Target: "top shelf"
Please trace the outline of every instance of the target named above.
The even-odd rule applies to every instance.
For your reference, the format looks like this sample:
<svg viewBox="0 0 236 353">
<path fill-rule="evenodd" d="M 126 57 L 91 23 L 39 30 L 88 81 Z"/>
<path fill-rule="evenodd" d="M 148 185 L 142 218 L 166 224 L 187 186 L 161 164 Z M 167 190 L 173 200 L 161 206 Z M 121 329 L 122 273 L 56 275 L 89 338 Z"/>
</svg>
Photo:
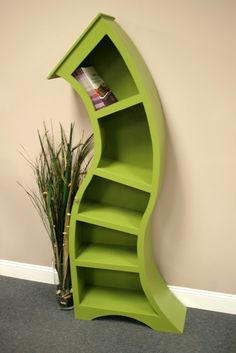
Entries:
<svg viewBox="0 0 236 353">
<path fill-rule="evenodd" d="M 142 98 L 140 94 L 136 94 L 136 95 L 123 99 L 112 104 L 106 107 L 100 109 L 94 112 L 94 116 L 98 119 L 114 113 L 119 111 L 130 107 L 140 103 L 142 102 Z"/>
<path fill-rule="evenodd" d="M 131 97 L 139 93 L 135 83 L 126 63 L 123 58 L 121 54 L 111 39 L 108 35 L 104 35 L 100 41 L 97 44 L 89 53 L 79 65 L 75 69 L 79 67 L 86 67 L 93 66 L 97 73 L 104 81 L 106 86 L 110 88 L 111 92 L 114 94 L 118 101 L 121 101 L 129 97 Z"/>
</svg>

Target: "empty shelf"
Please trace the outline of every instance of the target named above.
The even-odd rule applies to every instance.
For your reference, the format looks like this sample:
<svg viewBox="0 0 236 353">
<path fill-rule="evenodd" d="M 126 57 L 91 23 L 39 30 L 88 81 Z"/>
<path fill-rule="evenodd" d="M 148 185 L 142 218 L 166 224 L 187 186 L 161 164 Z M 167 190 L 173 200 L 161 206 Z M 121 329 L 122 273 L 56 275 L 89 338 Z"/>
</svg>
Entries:
<svg viewBox="0 0 236 353">
<path fill-rule="evenodd" d="M 115 160 L 103 159 L 100 164 L 97 168 L 94 173 L 95 175 L 109 179 L 144 191 L 149 192 L 151 191 L 151 186 L 152 174 L 151 170 L 132 165 Z"/>
<path fill-rule="evenodd" d="M 137 235 L 142 217 L 142 213 L 140 212 L 124 208 L 112 206 L 112 205 L 102 203 L 87 201 L 82 203 L 79 212 L 77 216 L 77 220 L 117 230 Z"/>
<path fill-rule="evenodd" d="M 134 272 L 138 272 L 138 264 L 136 251 L 135 247 L 127 246 L 110 245 L 98 244 L 89 244 L 83 247 L 79 255 L 75 261 L 76 265 L 83 267 L 101 268 L 104 269 L 116 270 Z"/>
<path fill-rule="evenodd" d="M 81 308 L 86 308 L 104 310 L 104 316 L 106 311 L 107 312 L 112 315 L 120 314 L 121 315 L 141 315 L 157 317 L 157 314 L 152 308 L 148 302 L 143 292 L 140 291 L 123 289 L 106 287 L 96 286 L 90 286 L 85 288 L 83 298 L 79 306 Z"/>
</svg>

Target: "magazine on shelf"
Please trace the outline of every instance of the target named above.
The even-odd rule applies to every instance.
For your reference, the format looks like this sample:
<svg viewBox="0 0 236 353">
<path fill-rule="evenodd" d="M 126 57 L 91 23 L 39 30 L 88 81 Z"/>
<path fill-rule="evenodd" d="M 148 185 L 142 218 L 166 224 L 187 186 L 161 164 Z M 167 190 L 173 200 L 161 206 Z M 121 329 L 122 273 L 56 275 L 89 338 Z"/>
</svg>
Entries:
<svg viewBox="0 0 236 353">
<path fill-rule="evenodd" d="M 84 88 L 88 93 L 91 99 L 96 110 L 100 109 L 111 104 L 115 103 L 117 100 L 113 93 L 111 91 L 106 85 L 103 80 L 92 66 L 87 67 L 80 67 L 76 69 L 73 73 L 73 75 L 77 81 L 79 81 Z"/>
</svg>

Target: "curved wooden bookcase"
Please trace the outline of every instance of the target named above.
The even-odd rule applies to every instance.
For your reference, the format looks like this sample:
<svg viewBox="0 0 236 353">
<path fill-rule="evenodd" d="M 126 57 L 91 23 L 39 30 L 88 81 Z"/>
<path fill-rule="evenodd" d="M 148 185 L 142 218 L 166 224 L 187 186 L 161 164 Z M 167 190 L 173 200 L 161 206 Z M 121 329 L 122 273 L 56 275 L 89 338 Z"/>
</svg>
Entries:
<svg viewBox="0 0 236 353">
<path fill-rule="evenodd" d="M 151 76 L 141 56 L 127 35 L 111 16 L 99 14 L 56 67 L 50 74 L 48 78 L 62 77 L 69 82 L 84 102 L 92 123 L 95 140 L 95 151 L 92 165 L 76 196 L 72 210 L 70 228 L 70 257 L 75 314 L 76 318 L 89 320 L 100 316 L 113 315 L 127 316 L 140 321 L 158 331 L 183 332 L 186 309 L 168 289 L 158 270 L 153 256 L 150 226 L 150 220 L 159 192 L 162 178 L 165 149 L 165 134 L 162 109 L 156 88 Z M 89 97 L 72 73 L 80 66 L 93 66 L 117 98 L 117 102 L 96 111 Z"/>
</svg>

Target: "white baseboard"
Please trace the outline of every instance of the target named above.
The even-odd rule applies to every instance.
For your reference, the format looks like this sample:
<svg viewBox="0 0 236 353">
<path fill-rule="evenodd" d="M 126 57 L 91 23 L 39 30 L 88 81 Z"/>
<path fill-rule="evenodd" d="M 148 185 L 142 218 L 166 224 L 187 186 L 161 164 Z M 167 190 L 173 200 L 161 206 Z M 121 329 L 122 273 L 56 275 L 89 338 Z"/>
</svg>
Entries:
<svg viewBox="0 0 236 353">
<path fill-rule="evenodd" d="M 236 295 L 224 293 L 195 289 L 180 287 L 173 286 L 169 286 L 169 288 L 183 304 L 189 307 L 193 308 L 213 311 L 226 313 L 231 314 L 236 314 Z M 16 262 L 4 260 L 0 260 L 0 275 L 5 276 L 28 280 L 46 283 L 51 284 L 57 283 L 57 276 L 55 272 L 52 267 L 43 266 L 23 263 Z"/>
<path fill-rule="evenodd" d="M 169 288 L 175 295 L 185 306 L 198 309 L 207 310 L 225 313 L 232 314 L 236 315 L 236 295 L 218 292 L 209 291 L 197 289 L 188 288 L 172 286 L 169 286 Z"/>
<path fill-rule="evenodd" d="M 58 283 L 57 282 L 57 276 L 55 272 L 52 267 L 43 266 L 30 264 L 11 261 L 4 260 L 0 260 L 0 275 L 5 276 L 28 280 L 45 283 L 52 284 Z"/>
</svg>

